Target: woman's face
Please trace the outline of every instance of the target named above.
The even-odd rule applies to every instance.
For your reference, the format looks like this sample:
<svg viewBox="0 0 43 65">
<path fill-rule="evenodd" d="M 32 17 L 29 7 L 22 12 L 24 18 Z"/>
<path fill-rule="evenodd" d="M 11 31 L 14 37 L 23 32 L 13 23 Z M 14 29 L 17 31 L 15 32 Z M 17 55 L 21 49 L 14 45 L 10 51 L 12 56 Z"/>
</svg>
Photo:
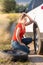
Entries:
<svg viewBox="0 0 43 65">
<path fill-rule="evenodd" d="M 25 18 L 23 18 L 22 22 L 24 25 L 27 21 L 26 16 Z"/>
</svg>

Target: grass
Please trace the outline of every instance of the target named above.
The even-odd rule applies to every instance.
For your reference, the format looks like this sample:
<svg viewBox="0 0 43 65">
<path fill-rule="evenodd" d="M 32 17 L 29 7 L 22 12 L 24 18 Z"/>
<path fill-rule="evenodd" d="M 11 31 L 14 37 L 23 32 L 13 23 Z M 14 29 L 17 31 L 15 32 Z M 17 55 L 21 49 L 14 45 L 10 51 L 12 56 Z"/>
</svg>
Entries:
<svg viewBox="0 0 43 65">
<path fill-rule="evenodd" d="M 30 65 L 34 64 L 29 61 L 30 60 L 23 62 L 25 61 L 16 61 L 16 62 L 11 60 L 10 58 L 10 60 L 8 59 L 3 58 L 5 59 L 1 58 L 0 58 L 0 65 Z M 0 50 L 2 50 L 11 49 L 11 44 L 0 44 Z"/>
<path fill-rule="evenodd" d="M 10 44 L 1 44 L 0 46 L 0 50 L 4 50 L 12 48 L 10 46 Z"/>
<path fill-rule="evenodd" d="M 18 61 L 16 62 L 10 60 L 12 59 L 8 60 L 10 59 L 4 59 L 6 58 L 2 59 L 4 58 L 0 58 L 0 65 L 31 65 L 33 64 L 29 61 L 23 62 L 24 61 L 20 62 L 22 61 Z M 7 17 L 8 18 L 11 20 L 10 22 L 6 20 L 3 19 L 7 19 L 5 17 L 3 18 L 0 19 L 5 22 L 6 21 L 10 23 L 15 20 L 17 20 L 17 18 L 18 16 L 19 18 L 18 13 L 9 13 Z M 0 43 L 0 50 L 4 50 L 11 49 L 11 45 L 8 40 L 6 43 L 6 40 L 4 44 L 2 40 L 1 42 L 3 43 Z M 5 31 L 3 32 L 2 30 L 3 34 L 4 35 L 1 35 L 4 40 L 7 38 L 5 37 L 9 38 L 8 37 L 9 36 L 8 33 L 5 33 L 8 35 L 6 36 L 6 35 L 4 37 Z M 6 14 L 4 15 L 3 13 L 3 16 L 6 16 Z M 1 18 L 1 14 L 0 16 Z M 1 40 L 1 36 L 0 38 Z M 2 23 L 3 23 L 3 22 L 2 21 Z"/>
<path fill-rule="evenodd" d="M 0 58 L 0 65 L 33 65 L 33 63 L 29 61 L 24 61 L 26 62 L 21 61 L 23 62 L 19 61 L 15 61 L 17 62 L 9 60 Z"/>
<path fill-rule="evenodd" d="M 12 62 L 7 60 L 7 61 L 3 59 L 0 59 L 0 65 L 33 65 L 33 63 L 26 61 L 28 62 L 22 62 L 16 61 L 18 62 Z"/>
</svg>

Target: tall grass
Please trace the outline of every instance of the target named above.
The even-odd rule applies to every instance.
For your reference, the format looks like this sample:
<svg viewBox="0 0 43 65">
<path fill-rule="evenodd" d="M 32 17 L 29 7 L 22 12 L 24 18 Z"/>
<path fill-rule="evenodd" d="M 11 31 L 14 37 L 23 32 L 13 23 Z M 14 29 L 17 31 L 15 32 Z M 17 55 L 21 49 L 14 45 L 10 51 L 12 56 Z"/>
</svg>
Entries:
<svg viewBox="0 0 43 65">
<path fill-rule="evenodd" d="M 9 13 L 7 17 L 9 18 L 7 19 L 11 19 L 9 20 L 13 22 L 18 21 L 16 20 L 20 17 L 21 13 Z"/>
</svg>

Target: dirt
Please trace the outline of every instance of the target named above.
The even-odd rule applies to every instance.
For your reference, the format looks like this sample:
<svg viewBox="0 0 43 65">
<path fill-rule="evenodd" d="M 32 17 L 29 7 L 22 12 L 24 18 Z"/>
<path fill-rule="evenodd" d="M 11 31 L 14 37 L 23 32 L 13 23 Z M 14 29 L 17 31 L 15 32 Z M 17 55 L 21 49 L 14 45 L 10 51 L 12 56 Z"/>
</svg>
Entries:
<svg viewBox="0 0 43 65">
<path fill-rule="evenodd" d="M 32 54 L 28 55 L 28 60 L 34 64 L 32 65 L 43 65 L 43 55 L 38 55 L 34 54 L 34 50 L 33 52 L 34 48 L 33 42 L 29 45 L 30 47 L 31 53 Z"/>
<path fill-rule="evenodd" d="M 5 54 L 1 52 L 0 53 L 0 57 L 1 61 L 0 59 L 0 65 L 43 65 L 43 55 L 35 55 L 33 51 L 34 49 L 33 43 L 32 43 L 28 46 L 30 46 L 31 54 L 28 55 L 28 60 L 24 62 L 25 61 L 16 61 L 16 63 L 13 59 L 13 62 L 11 59 L 13 58 L 9 55 Z"/>
</svg>

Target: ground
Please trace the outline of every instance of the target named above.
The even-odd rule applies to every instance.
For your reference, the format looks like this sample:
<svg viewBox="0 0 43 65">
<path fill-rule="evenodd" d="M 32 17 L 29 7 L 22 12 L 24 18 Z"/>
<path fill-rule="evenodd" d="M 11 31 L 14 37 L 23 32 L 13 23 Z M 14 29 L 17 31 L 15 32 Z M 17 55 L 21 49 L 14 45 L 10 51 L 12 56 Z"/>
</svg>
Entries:
<svg viewBox="0 0 43 65">
<path fill-rule="evenodd" d="M 0 52 L 0 65 L 32 65 L 33 63 L 28 60 L 26 62 L 22 61 L 15 61 L 17 62 L 13 61 L 12 62 L 12 58 L 9 58 L 7 54 L 7 56 Z M 0 44 L 0 50 L 11 49 L 11 45 L 9 44 Z"/>
<path fill-rule="evenodd" d="M 1 53 L 0 54 L 0 65 L 43 65 L 43 55 L 34 55 L 34 53 L 30 55 L 28 55 L 28 60 L 26 61 L 15 61 L 11 59 L 13 58 L 8 58 L 8 54 L 7 56 Z M 11 49 L 11 45 L 9 44 L 4 44 L 6 45 L 1 44 L 0 46 L 0 50 Z M 30 50 L 33 50 L 34 49 L 33 42 L 28 46 L 30 46 Z M 3 56 L 4 56 L 4 57 L 3 58 Z"/>
<path fill-rule="evenodd" d="M 0 65 L 43 65 L 43 55 L 34 55 L 34 52 L 32 51 L 30 55 L 28 55 L 28 60 L 24 62 L 25 61 L 15 61 L 17 62 L 13 61 L 12 60 L 11 58 L 8 58 L 8 54 L 7 56 L 3 54 L 0 52 L 0 61 Z M 0 44 L 0 51 L 2 50 L 11 49 L 11 45 L 8 41 L 6 44 L 6 40 L 5 43 L 2 43 L 4 39 L 5 40 L 7 39 L 9 35 L 8 32 L 5 32 L 6 28 L 5 24 L 6 25 L 8 26 L 8 23 L 6 17 L 8 15 L 4 14 L 5 15 L 0 14 L 0 39 L 2 42 Z M 34 49 L 33 42 L 28 46 L 30 46 L 30 50 L 35 50 Z M 3 31 L 4 26 L 5 28 Z M 3 35 L 2 34 L 5 34 L 5 36 Z M 9 20 L 8 19 L 8 21 L 9 21 Z M 1 28 L 2 28 L 2 29 L 1 30 Z M 5 33 L 3 33 L 3 32 L 4 32 Z M 2 39 L 3 39 L 3 40 L 2 41 Z"/>
</svg>

